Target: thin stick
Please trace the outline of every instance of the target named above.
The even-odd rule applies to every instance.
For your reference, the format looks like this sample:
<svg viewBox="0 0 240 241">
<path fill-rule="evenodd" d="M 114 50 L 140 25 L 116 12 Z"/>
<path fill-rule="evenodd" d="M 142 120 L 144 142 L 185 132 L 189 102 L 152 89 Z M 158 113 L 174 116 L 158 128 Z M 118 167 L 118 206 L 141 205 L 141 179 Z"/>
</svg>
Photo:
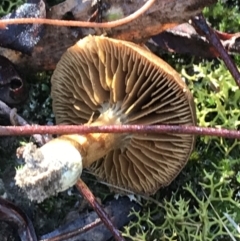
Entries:
<svg viewBox="0 0 240 241">
<path fill-rule="evenodd" d="M 10 107 L 0 100 L 0 114 L 5 117 L 10 119 L 11 124 L 21 126 L 27 126 L 31 127 L 29 123 L 27 121 L 17 114 L 16 109 L 11 109 Z M 49 141 L 51 138 L 47 136 L 42 136 L 38 134 L 32 134 L 33 139 L 34 137 L 35 142 L 39 144 L 40 145 L 42 145 Z"/>
<path fill-rule="evenodd" d="M 35 231 L 32 223 L 28 216 L 18 207 L 13 203 L 1 197 L 0 198 L 0 221 L 3 221 L 8 223 L 13 227 L 15 228 L 18 233 L 18 234 L 22 241 L 24 240 L 33 241 L 37 241 L 37 239 Z"/>
<path fill-rule="evenodd" d="M 33 135 L 34 133 L 43 134 L 77 134 L 100 133 L 153 133 L 157 134 L 162 133 L 185 134 L 213 136 L 228 138 L 233 139 L 240 139 L 240 131 L 234 130 L 223 129 L 207 127 L 190 126 L 172 125 L 124 125 L 94 126 L 60 125 L 58 126 L 23 126 L 19 127 L 5 126 L 0 126 L 0 136 L 8 136 L 12 135 L 19 136 Z"/>
<path fill-rule="evenodd" d="M 149 9 L 154 3 L 157 0 L 148 0 L 141 8 L 132 14 L 122 19 L 110 22 L 102 23 L 87 22 L 81 21 L 73 21 L 59 20 L 53 19 L 33 18 L 24 18 L 8 19 L 4 19 L 0 20 L 0 28 L 6 28 L 6 25 L 13 24 L 42 24 L 59 26 L 78 27 L 100 28 L 112 28 L 120 26 L 128 23 L 136 19 Z"/>
<path fill-rule="evenodd" d="M 23 125 L 28 125 L 27 121 L 25 120 L 20 116 L 16 113 L 15 109 L 12 109 L 2 101 L 0 99 L 0 111 L 1 115 L 5 116 L 9 118 L 10 122 L 13 122 L 17 124 L 18 125 L 25 126 Z"/>
<path fill-rule="evenodd" d="M 76 186 L 79 191 L 87 200 L 93 208 L 100 218 L 105 225 L 110 231 L 113 235 L 114 238 L 118 241 L 125 241 L 118 229 L 115 227 L 105 211 L 104 210 L 99 204 L 94 196 L 85 183 L 79 178 L 76 184 Z"/>
</svg>

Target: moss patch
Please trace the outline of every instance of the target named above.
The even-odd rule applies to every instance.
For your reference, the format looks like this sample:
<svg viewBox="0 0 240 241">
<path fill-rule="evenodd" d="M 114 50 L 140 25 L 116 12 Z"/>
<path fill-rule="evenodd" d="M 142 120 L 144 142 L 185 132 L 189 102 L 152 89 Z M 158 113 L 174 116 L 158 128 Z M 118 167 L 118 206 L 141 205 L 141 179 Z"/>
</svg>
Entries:
<svg viewBox="0 0 240 241">
<path fill-rule="evenodd" d="M 26 3 L 26 0 L 2 0 L 0 4 L 0 17 L 1 17 L 9 13 L 10 13 L 16 9 L 23 4 Z"/>
</svg>

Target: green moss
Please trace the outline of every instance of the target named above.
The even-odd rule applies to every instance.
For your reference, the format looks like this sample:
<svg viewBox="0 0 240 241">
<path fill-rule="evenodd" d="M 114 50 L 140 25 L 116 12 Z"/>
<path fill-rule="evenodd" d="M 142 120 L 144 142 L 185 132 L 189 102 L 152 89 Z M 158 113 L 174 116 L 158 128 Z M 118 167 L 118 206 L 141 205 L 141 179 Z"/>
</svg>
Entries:
<svg viewBox="0 0 240 241">
<path fill-rule="evenodd" d="M 9 13 L 10 13 L 18 8 L 18 7 L 27 2 L 27 0 L 1 0 L 0 5 L 0 17 L 2 17 Z M 48 6 L 52 6 L 58 4 L 62 2 L 64 2 L 64 0 L 46 0 L 47 7 Z"/>
<path fill-rule="evenodd" d="M 214 28 L 224 32 L 232 32 L 230 33 L 239 32 L 240 30 L 240 20 L 239 1 L 227 1 L 221 0 L 223 1 L 218 1 L 218 3 L 204 9 L 204 15 Z"/>
<path fill-rule="evenodd" d="M 26 2 L 26 0 L 3 0 L 2 2 L 1 0 L 0 7 L 0 17 L 1 17 L 11 12 L 16 9 L 18 8 L 16 7 L 18 7 Z"/>
<path fill-rule="evenodd" d="M 49 123 L 54 123 L 54 116 L 52 112 L 52 102 L 50 94 L 51 88 L 50 84 L 51 72 L 50 73 L 46 72 L 40 72 L 33 76 L 28 76 L 27 82 L 28 82 L 30 90 L 29 93 L 29 97 L 23 108 L 22 115 L 23 117 L 31 122 L 41 124 L 43 125 Z"/>
<path fill-rule="evenodd" d="M 108 9 L 106 13 L 104 13 L 104 19 L 107 21 L 113 21 L 123 18 L 124 16 L 123 9 L 122 11 L 121 7 L 113 7 L 115 6 L 111 7 L 112 8 Z"/>
</svg>

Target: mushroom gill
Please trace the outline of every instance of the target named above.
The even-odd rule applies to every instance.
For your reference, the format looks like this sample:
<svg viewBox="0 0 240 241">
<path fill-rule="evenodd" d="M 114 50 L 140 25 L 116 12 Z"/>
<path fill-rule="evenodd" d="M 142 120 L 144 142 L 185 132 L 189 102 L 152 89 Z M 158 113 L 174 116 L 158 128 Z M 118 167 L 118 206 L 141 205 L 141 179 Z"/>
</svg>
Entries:
<svg viewBox="0 0 240 241">
<path fill-rule="evenodd" d="M 109 117 L 107 121 L 96 122 L 100 125 L 117 124 L 136 124 L 155 125 L 159 124 L 184 125 L 196 125 L 195 108 L 192 95 L 176 71 L 162 60 L 140 46 L 127 42 L 104 37 L 88 36 L 69 49 L 62 57 L 52 77 L 52 88 L 53 108 L 56 118 L 57 124 L 79 124 L 88 122 L 93 115 L 93 124 L 99 115 Z M 140 193 L 153 193 L 161 186 L 168 185 L 177 175 L 187 162 L 195 142 L 195 137 L 191 135 L 167 134 L 149 134 L 141 135 L 136 134 L 122 136 L 122 140 L 117 139 L 112 145 L 112 150 L 95 163 L 89 166 L 90 170 L 100 178 L 114 185 Z M 110 121 L 115 115 L 116 121 Z"/>
<path fill-rule="evenodd" d="M 163 124 L 178 125 L 196 125 L 195 107 L 192 95 L 178 73 L 162 60 L 144 48 L 132 43 L 100 36 L 88 36 L 78 42 L 64 53 L 55 70 L 51 80 L 52 86 L 53 109 L 57 124 L 111 125 L 132 124 L 155 125 Z M 66 135 L 56 138 L 64 141 L 71 142 L 80 153 L 82 157 L 83 167 L 87 168 L 99 178 L 113 185 L 141 194 L 153 194 L 161 187 L 169 184 L 178 174 L 186 164 L 194 147 L 195 141 L 195 135 L 169 134 L 132 134 L 94 133 L 83 136 L 79 135 Z"/>
</svg>

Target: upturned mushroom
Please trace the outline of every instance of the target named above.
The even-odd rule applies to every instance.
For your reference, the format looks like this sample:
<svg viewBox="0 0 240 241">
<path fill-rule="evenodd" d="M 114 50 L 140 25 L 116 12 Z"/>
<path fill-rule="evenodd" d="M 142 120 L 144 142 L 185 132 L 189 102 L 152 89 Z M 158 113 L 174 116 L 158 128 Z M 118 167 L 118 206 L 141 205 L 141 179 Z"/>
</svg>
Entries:
<svg viewBox="0 0 240 241">
<path fill-rule="evenodd" d="M 57 124 L 114 125 L 132 124 L 155 125 L 161 124 L 180 125 L 196 125 L 195 107 L 192 95 L 186 85 L 177 72 L 162 60 L 143 47 L 129 42 L 107 38 L 102 36 L 88 36 L 69 48 L 58 63 L 51 80 L 52 84 L 53 109 Z M 16 172 L 16 183 L 27 192 L 30 199 L 41 201 L 49 196 L 66 189 L 74 184 L 81 173 L 83 168 L 87 168 L 99 178 L 115 186 L 140 194 L 154 194 L 159 188 L 170 184 L 186 164 L 195 145 L 195 136 L 188 134 L 133 134 L 94 133 L 85 135 L 63 135 L 49 142 L 39 149 L 29 150 L 24 154 L 26 163 L 24 167 Z"/>
</svg>

